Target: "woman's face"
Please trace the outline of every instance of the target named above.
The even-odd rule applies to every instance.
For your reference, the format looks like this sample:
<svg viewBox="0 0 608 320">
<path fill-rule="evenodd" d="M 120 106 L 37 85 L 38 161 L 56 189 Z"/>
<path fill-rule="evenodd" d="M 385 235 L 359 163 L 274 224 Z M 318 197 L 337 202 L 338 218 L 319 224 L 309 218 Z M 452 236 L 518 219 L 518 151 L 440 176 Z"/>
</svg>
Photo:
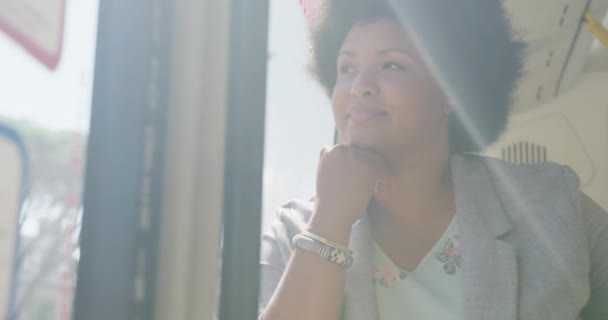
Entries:
<svg viewBox="0 0 608 320">
<path fill-rule="evenodd" d="M 337 79 L 332 96 L 333 113 L 340 137 L 342 143 L 374 150 L 383 154 L 392 155 L 415 151 L 424 146 L 436 145 L 440 147 L 448 147 L 448 115 L 450 108 L 444 96 L 416 51 L 413 44 L 406 33 L 397 22 L 387 18 L 355 25 L 345 39 L 337 58 Z"/>
</svg>

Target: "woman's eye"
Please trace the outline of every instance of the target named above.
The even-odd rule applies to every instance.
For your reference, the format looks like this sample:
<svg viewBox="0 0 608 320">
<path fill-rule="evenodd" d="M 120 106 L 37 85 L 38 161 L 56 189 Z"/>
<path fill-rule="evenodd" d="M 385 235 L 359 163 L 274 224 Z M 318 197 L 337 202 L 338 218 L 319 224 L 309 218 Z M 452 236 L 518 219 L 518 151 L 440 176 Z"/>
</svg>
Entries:
<svg viewBox="0 0 608 320">
<path fill-rule="evenodd" d="M 393 70 L 402 71 L 406 71 L 407 68 L 401 64 L 400 63 L 392 62 L 387 62 L 382 65 L 383 69 Z"/>
<path fill-rule="evenodd" d="M 341 74 L 349 74 L 354 72 L 355 71 L 355 67 L 353 65 L 347 64 L 345 64 L 340 66 L 339 70 Z"/>
</svg>

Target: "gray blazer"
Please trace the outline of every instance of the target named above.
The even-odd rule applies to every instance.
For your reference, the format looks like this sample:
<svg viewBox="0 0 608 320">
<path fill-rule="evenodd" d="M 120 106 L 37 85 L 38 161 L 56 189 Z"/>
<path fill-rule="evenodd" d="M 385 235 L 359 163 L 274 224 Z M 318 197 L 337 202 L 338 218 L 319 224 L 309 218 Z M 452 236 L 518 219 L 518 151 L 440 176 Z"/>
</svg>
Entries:
<svg viewBox="0 0 608 320">
<path fill-rule="evenodd" d="M 462 319 L 479 320 L 542 320 L 571 320 L 575 319 L 596 320 L 608 320 L 608 214 L 579 190 L 578 177 L 570 168 L 550 163 L 527 165 L 513 165 L 499 160 L 469 155 L 453 156 L 450 162 L 455 189 L 456 213 L 461 235 L 463 262 L 463 312 Z M 292 251 L 291 239 L 305 228 L 312 211 L 313 203 L 309 201 L 291 201 L 281 208 L 270 233 L 263 236 L 261 255 L 261 277 L 260 310 L 264 308 L 277 286 Z M 372 282 L 371 241 L 367 217 L 363 216 L 353 227 L 350 246 L 354 252 L 354 264 L 347 271 L 343 313 L 343 319 L 350 320 L 379 319 L 374 287 Z"/>
</svg>

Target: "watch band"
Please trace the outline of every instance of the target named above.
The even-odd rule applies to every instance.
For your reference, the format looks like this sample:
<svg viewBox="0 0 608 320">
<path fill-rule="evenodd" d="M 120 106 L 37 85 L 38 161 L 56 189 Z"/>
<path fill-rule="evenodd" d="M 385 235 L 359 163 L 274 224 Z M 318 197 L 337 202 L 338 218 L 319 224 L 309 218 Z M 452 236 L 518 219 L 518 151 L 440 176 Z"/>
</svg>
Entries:
<svg viewBox="0 0 608 320">
<path fill-rule="evenodd" d="M 332 245 L 332 243 L 320 237 L 316 239 L 310 236 L 312 234 L 307 232 L 299 234 L 294 237 L 292 242 L 294 247 L 300 248 L 306 251 L 314 254 L 324 259 L 337 264 L 345 268 L 349 268 L 353 263 L 352 251 L 344 248 L 344 247 L 336 245 Z M 325 240 L 325 241 L 318 240 L 320 239 Z"/>
</svg>

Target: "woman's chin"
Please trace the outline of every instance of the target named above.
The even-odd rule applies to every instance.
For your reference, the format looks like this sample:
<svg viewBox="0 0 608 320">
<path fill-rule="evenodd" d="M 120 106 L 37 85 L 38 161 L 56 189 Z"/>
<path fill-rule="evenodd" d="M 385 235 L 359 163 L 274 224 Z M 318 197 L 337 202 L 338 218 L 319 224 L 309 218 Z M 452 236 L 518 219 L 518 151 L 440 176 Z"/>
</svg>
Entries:
<svg viewBox="0 0 608 320">
<path fill-rule="evenodd" d="M 349 136 L 345 143 L 348 145 L 359 148 L 364 149 L 372 150 L 378 152 L 386 151 L 386 145 L 377 139 L 367 136 L 368 137 L 356 136 Z"/>
<path fill-rule="evenodd" d="M 366 126 L 360 125 L 349 124 L 346 128 L 344 137 L 348 144 L 354 146 L 372 148 L 377 148 L 385 145 L 390 138 L 385 129 L 381 127 L 372 125 L 371 124 Z"/>
</svg>

